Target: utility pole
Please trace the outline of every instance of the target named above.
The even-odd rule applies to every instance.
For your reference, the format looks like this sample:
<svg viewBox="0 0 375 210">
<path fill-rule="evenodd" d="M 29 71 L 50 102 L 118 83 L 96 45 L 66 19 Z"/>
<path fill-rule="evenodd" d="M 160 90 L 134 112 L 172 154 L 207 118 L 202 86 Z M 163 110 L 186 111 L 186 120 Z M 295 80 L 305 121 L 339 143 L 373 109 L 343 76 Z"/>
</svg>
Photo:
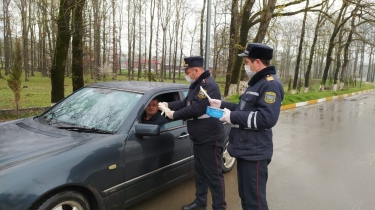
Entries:
<svg viewBox="0 0 375 210">
<path fill-rule="evenodd" d="M 209 70 L 209 65 L 210 47 L 210 37 L 211 19 L 211 0 L 207 0 L 207 11 L 206 28 L 206 35 L 205 57 L 205 70 Z"/>
</svg>

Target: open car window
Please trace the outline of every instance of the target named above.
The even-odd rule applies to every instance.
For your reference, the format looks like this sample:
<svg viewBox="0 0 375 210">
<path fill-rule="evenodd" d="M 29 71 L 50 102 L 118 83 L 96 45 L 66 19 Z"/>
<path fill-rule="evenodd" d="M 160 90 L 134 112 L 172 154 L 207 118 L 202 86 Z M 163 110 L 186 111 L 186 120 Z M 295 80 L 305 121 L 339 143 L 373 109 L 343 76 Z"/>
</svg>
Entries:
<svg viewBox="0 0 375 210">
<path fill-rule="evenodd" d="M 145 106 L 146 108 L 148 104 L 149 103 L 150 103 L 152 99 L 157 98 L 159 102 L 167 102 L 180 101 L 181 99 L 179 92 L 172 92 L 168 93 L 165 93 L 157 95 L 150 99 Z M 182 120 L 170 120 L 167 118 L 169 122 L 162 125 L 160 125 L 160 130 L 161 132 L 176 128 L 184 125 L 184 121 Z M 139 123 L 141 123 L 141 118 L 139 119 Z M 140 117 L 144 116 L 144 113 L 143 115 Z"/>
</svg>

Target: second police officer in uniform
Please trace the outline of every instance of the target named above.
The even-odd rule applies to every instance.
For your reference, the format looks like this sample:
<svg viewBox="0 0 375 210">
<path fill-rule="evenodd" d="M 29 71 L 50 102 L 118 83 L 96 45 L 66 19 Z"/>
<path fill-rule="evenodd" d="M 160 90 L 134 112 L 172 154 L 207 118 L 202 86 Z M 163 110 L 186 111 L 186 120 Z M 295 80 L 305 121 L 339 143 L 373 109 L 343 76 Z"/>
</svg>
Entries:
<svg viewBox="0 0 375 210">
<path fill-rule="evenodd" d="M 235 104 L 214 99 L 210 101 L 211 106 L 219 108 L 224 108 L 224 115 L 220 120 L 233 124 L 230 134 L 230 141 L 228 147 L 228 151 L 230 155 L 237 158 L 238 189 L 242 207 L 245 210 L 268 210 L 266 195 L 266 184 L 268 177 L 268 167 L 273 153 L 272 128 L 277 122 L 279 117 L 281 105 L 284 95 L 283 87 L 276 75 L 276 70 L 274 66 L 270 66 L 270 60 L 272 59 L 273 49 L 266 45 L 258 43 L 249 43 L 244 53 L 238 55 L 244 58 L 246 74 L 253 77 L 249 81 L 247 90 L 241 95 L 239 103 Z"/>
<path fill-rule="evenodd" d="M 205 71 L 203 67 L 203 57 L 199 56 L 184 58 L 185 62 L 184 67 L 187 81 L 191 83 L 188 93 L 185 99 L 180 101 L 166 103 L 166 101 L 160 104 L 172 110 L 166 113 L 169 119 L 187 119 L 187 128 L 190 138 L 193 142 L 194 159 L 195 179 L 196 191 L 195 200 L 191 203 L 182 207 L 183 210 L 201 210 L 206 209 L 208 188 L 210 189 L 213 201 L 211 206 L 215 210 L 222 210 L 226 209 L 224 178 L 222 174 L 222 157 L 225 135 L 223 124 L 218 118 L 211 118 L 206 114 L 206 107 L 210 105 L 208 99 L 200 89 L 200 85 L 210 97 L 214 99 L 221 99 L 220 89 L 215 81 L 210 75 L 209 71 Z M 160 111 L 165 109 L 159 106 Z"/>
</svg>

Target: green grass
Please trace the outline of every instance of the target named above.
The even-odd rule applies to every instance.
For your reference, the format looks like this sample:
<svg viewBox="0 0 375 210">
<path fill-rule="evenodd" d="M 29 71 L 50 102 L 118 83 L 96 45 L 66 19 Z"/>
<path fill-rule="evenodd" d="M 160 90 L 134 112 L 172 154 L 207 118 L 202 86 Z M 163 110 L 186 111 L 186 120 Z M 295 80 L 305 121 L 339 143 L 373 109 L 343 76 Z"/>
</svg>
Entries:
<svg viewBox="0 0 375 210">
<path fill-rule="evenodd" d="M 42 77 L 41 72 L 35 72 L 35 76 L 29 77 L 29 81 L 24 81 L 24 74 L 21 87 L 28 86 L 22 89 L 20 103 L 20 108 L 36 107 L 51 106 L 50 99 L 51 83 L 49 77 Z M 0 70 L 4 78 L 0 78 L 0 110 L 5 109 L 13 109 L 15 106 L 14 101 L 14 97 L 13 93 L 7 84 L 6 78 L 9 78 L 5 75 L 4 70 Z M 70 77 L 65 77 L 65 88 L 64 92 L 65 96 L 67 96 L 72 93 L 72 82 Z M 126 81 L 128 80 L 127 75 L 123 74 L 117 76 L 117 80 Z M 188 84 L 184 77 L 180 80 L 176 79 L 176 83 L 181 83 Z M 89 81 L 84 85 L 88 85 L 94 82 L 92 78 L 85 78 L 85 81 Z M 143 76 L 139 81 L 148 81 Z M 172 82 L 173 80 L 168 79 L 164 82 Z M 110 77 L 105 81 L 112 81 Z M 102 80 L 97 82 L 102 82 Z"/>
<path fill-rule="evenodd" d="M 35 76 L 29 77 L 29 81 L 24 81 L 24 74 L 23 77 L 22 86 L 28 86 L 23 88 L 21 93 L 20 108 L 39 107 L 50 106 L 50 98 L 51 85 L 50 78 L 46 77 L 42 77 L 41 73 L 35 71 Z M 299 93 L 294 95 L 290 94 L 285 94 L 283 105 L 315 99 L 355 92 L 375 88 L 374 84 L 367 83 L 363 82 L 362 88 L 359 88 L 359 82 L 357 82 L 357 87 L 341 91 L 331 91 L 317 92 L 319 85 L 319 81 L 312 81 L 313 86 L 309 89 L 313 92 L 305 93 Z M 0 110 L 5 109 L 15 109 L 13 92 L 10 89 L 7 84 L 6 78 L 0 78 Z M 67 77 L 65 79 L 65 97 L 72 93 L 72 83 L 71 78 Z M 218 76 L 216 79 L 222 93 L 224 92 L 225 80 L 225 76 Z M 238 94 L 227 97 L 227 101 L 229 101 L 237 103 L 239 98 Z M 128 80 L 126 72 L 123 71 L 122 74 L 117 76 L 117 80 L 124 81 Z M 188 84 L 184 77 L 183 73 L 180 79 L 176 79 L 176 83 Z M 92 78 L 85 77 L 86 85 L 88 85 L 94 82 Z M 142 76 L 141 81 L 147 81 L 147 79 Z M 172 82 L 171 78 L 164 81 L 167 82 Z M 1 74 L 5 77 L 3 68 Z M 283 89 L 287 90 L 286 83 Z M 109 77 L 106 81 L 112 81 Z"/>
</svg>

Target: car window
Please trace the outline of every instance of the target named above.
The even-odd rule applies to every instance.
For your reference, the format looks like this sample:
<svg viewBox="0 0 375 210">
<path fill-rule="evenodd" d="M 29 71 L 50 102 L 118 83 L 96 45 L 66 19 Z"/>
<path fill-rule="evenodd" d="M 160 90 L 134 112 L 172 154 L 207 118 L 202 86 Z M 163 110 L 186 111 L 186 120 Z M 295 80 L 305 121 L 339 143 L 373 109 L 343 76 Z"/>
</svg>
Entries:
<svg viewBox="0 0 375 210">
<path fill-rule="evenodd" d="M 177 121 L 173 121 L 165 124 L 161 126 L 160 127 L 160 131 L 163 131 L 171 129 L 175 127 L 183 126 L 184 124 L 183 120 L 175 120 Z"/>
<path fill-rule="evenodd" d="M 184 97 L 186 97 L 188 93 L 188 90 L 184 91 L 183 90 Z"/>
<path fill-rule="evenodd" d="M 168 93 L 165 93 L 156 95 L 151 98 L 150 99 L 146 104 L 146 108 L 148 104 L 152 99 L 157 98 L 159 102 L 170 102 L 182 100 L 179 98 L 181 98 L 178 92 L 172 92 Z M 173 121 L 169 120 L 171 121 L 160 126 L 160 131 L 163 131 L 172 129 L 176 127 L 179 127 L 184 125 L 184 121 L 182 120 L 177 120 Z M 141 123 L 141 119 L 139 119 L 139 123 Z M 142 118 L 145 114 L 145 111 L 142 116 Z M 152 124 L 151 122 L 150 124 Z"/>
<path fill-rule="evenodd" d="M 96 88 L 85 88 L 78 91 L 61 102 L 42 115 L 42 119 L 46 124 L 60 126 L 61 123 L 73 124 L 74 125 L 98 129 L 111 132 L 116 132 L 124 122 L 129 114 L 142 96 L 142 94 L 115 90 Z"/>
</svg>

